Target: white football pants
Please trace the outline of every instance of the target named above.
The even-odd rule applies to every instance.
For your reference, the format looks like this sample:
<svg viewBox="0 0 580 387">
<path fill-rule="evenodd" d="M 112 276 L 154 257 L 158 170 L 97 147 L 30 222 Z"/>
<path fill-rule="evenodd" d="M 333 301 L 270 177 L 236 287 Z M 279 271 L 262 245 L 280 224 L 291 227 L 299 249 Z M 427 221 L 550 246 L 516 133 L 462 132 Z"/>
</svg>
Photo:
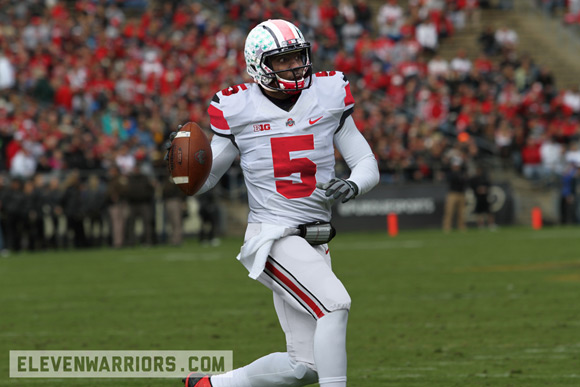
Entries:
<svg viewBox="0 0 580 387">
<path fill-rule="evenodd" d="M 210 379 L 214 387 L 243 387 L 302 386 L 318 382 L 323 387 L 346 387 L 346 327 L 351 301 L 350 296 L 341 282 L 332 271 L 330 256 L 327 245 L 311 246 L 303 238 L 296 236 L 289 236 L 276 241 L 272 246 L 265 269 L 258 280 L 273 291 L 274 305 L 279 320 L 286 337 L 287 353 L 274 353 L 258 359 L 249 365 L 220 376 L 214 376 Z M 259 225 L 249 224 L 245 239 L 259 232 Z"/>
</svg>

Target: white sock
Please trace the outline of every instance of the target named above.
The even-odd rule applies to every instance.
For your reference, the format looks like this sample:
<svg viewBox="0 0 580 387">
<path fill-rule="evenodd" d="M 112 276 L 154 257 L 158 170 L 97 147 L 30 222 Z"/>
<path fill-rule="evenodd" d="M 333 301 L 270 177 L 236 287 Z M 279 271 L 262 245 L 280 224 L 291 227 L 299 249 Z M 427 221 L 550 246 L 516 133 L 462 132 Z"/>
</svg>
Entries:
<svg viewBox="0 0 580 387">
<path fill-rule="evenodd" d="M 317 321 L 317 325 L 314 337 L 314 356 L 319 378 L 319 383 L 321 387 L 346 387 L 347 362 L 346 345 L 346 332 L 348 317 L 348 310 L 336 310 L 324 316 Z"/>
<path fill-rule="evenodd" d="M 315 383 L 317 379 L 316 372 L 311 369 L 303 363 L 297 363 L 292 360 L 287 353 L 273 353 L 260 358 L 244 367 L 228 372 L 222 375 L 216 375 L 211 377 L 211 382 L 214 387 L 264 387 L 285 386 L 298 387 L 310 384 Z"/>
</svg>

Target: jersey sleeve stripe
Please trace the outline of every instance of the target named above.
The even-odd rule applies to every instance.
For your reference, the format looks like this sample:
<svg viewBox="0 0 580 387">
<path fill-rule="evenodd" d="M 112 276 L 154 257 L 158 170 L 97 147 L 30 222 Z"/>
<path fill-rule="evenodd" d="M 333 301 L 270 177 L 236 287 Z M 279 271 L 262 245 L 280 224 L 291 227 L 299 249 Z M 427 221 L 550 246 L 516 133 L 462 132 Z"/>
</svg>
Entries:
<svg viewBox="0 0 580 387">
<path fill-rule="evenodd" d="M 212 132 L 216 135 L 220 137 L 228 138 L 231 141 L 235 147 L 239 149 L 239 148 L 235 140 L 235 136 L 232 134 L 225 134 L 212 129 Z"/>
<path fill-rule="evenodd" d="M 354 107 L 350 107 L 350 108 L 344 111 L 342 115 L 338 126 L 335 132 L 335 134 L 339 132 L 342 128 L 346 119 L 351 115 L 354 109 Z"/>
<path fill-rule="evenodd" d="M 223 112 L 212 104 L 211 103 L 208 109 L 208 112 L 210 116 L 210 123 L 213 129 L 224 130 L 231 130 L 224 116 Z"/>
<path fill-rule="evenodd" d="M 350 87 L 350 83 L 347 83 L 345 87 L 346 95 L 344 99 L 344 101 L 345 107 L 349 107 L 349 105 L 354 105 L 354 99 L 351 93 Z"/>
</svg>

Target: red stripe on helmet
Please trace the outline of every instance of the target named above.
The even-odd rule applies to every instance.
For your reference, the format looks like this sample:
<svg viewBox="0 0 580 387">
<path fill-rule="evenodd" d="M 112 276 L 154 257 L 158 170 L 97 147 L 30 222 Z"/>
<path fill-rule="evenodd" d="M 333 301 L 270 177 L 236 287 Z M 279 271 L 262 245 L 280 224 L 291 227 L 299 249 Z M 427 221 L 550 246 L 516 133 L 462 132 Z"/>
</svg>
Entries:
<svg viewBox="0 0 580 387">
<path fill-rule="evenodd" d="M 279 30 L 282 34 L 284 41 L 286 41 L 298 38 L 291 27 L 288 24 L 288 23 L 282 20 L 271 20 L 271 21 Z"/>
<path fill-rule="evenodd" d="M 310 308 L 316 315 L 319 319 L 325 315 L 323 311 L 319 308 L 317 304 L 295 284 L 279 270 L 270 262 L 266 262 L 266 267 L 270 272 L 290 289 L 293 293 L 310 307 Z"/>
</svg>

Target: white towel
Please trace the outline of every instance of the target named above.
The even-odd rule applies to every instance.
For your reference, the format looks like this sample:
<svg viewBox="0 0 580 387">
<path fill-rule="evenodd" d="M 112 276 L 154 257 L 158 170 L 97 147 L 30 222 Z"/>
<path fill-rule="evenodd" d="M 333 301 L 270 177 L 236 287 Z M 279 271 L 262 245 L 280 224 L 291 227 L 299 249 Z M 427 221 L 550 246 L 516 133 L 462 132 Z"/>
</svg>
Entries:
<svg viewBox="0 0 580 387">
<path fill-rule="evenodd" d="M 268 255 L 274 242 L 283 237 L 291 235 L 296 235 L 299 231 L 295 228 L 289 228 L 284 226 L 262 223 L 260 233 L 245 241 L 237 258 L 246 268 L 249 272 L 249 277 L 253 279 L 257 279 L 264 269 Z"/>
</svg>

